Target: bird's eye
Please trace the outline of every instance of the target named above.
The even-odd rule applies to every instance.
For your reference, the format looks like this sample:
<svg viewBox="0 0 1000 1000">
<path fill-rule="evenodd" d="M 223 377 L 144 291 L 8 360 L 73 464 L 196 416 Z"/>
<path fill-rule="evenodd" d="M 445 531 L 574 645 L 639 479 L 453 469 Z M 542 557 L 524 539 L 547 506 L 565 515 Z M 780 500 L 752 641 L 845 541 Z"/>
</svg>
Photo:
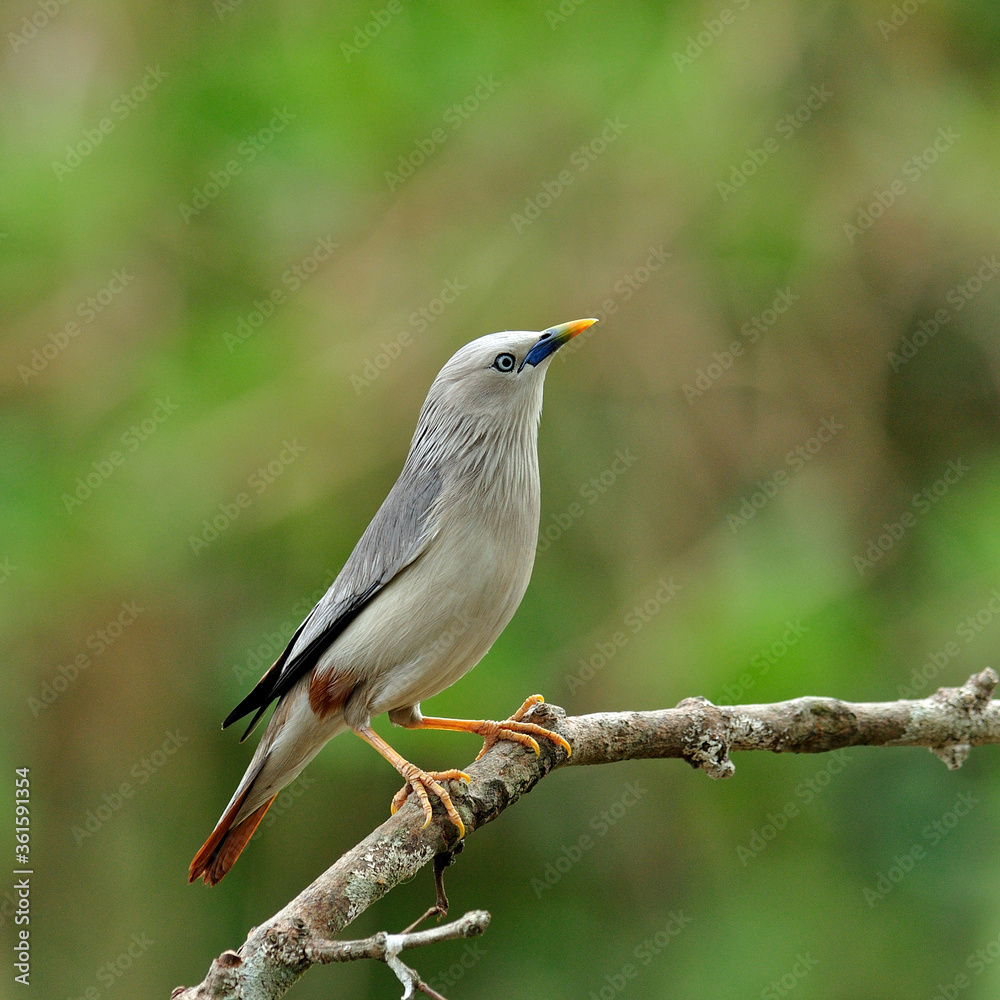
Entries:
<svg viewBox="0 0 1000 1000">
<path fill-rule="evenodd" d="M 514 369 L 516 361 L 514 355 L 505 352 L 498 355 L 495 359 L 492 366 L 501 372 L 508 373 Z"/>
</svg>

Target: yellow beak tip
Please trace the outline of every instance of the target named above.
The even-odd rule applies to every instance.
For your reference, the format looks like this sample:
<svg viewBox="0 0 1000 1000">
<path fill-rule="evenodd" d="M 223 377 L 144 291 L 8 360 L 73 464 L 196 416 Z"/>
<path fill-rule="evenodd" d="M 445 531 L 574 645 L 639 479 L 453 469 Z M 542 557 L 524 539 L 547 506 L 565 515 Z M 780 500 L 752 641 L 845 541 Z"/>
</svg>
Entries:
<svg viewBox="0 0 1000 1000">
<path fill-rule="evenodd" d="M 597 318 L 586 318 L 577 320 L 564 325 L 567 337 L 571 339 L 589 328 L 599 322 Z"/>
</svg>

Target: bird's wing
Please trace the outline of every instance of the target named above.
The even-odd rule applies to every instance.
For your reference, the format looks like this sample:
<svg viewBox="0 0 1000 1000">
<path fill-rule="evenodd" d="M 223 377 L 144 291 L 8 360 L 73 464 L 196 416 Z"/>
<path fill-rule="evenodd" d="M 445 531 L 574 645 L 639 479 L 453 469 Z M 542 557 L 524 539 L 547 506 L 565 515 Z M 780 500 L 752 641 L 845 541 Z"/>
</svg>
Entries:
<svg viewBox="0 0 1000 1000">
<path fill-rule="evenodd" d="M 253 689 L 225 719 L 223 728 L 256 710 L 255 715 L 240 742 L 247 738 L 273 700 L 285 694 L 297 680 L 312 669 L 325 651 L 375 595 L 400 572 L 420 557 L 436 534 L 440 518 L 437 500 L 441 492 L 441 480 L 435 468 L 418 469 L 408 461 L 399 478 L 359 541 L 337 578 L 297 630 L 282 653 Z"/>
</svg>

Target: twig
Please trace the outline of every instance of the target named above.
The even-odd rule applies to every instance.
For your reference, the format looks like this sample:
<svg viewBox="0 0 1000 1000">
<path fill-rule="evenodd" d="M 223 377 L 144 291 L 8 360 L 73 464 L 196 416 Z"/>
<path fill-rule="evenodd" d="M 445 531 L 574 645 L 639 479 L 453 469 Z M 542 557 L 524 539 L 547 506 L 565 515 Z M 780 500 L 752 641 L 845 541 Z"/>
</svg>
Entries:
<svg viewBox="0 0 1000 1000">
<path fill-rule="evenodd" d="M 311 963 L 322 964 L 350 961 L 367 958 L 385 962 L 404 986 L 403 1000 L 410 1000 L 418 991 L 440 1000 L 446 1000 L 422 980 L 417 972 L 397 958 L 402 951 L 443 941 L 471 937 L 484 933 L 490 921 L 489 912 L 478 910 L 469 912 L 456 921 L 423 931 L 406 930 L 398 934 L 378 933 L 368 938 L 354 941 L 314 941 L 305 945 L 305 955 Z M 436 909 L 432 908 L 425 917 Z"/>
<path fill-rule="evenodd" d="M 1000 701 L 990 700 L 999 678 L 991 668 L 973 676 L 960 688 L 942 689 L 924 700 L 856 704 L 829 698 L 804 697 L 772 704 L 718 707 L 702 698 L 685 699 L 676 708 L 647 712 L 602 713 L 568 718 L 559 707 L 539 703 L 527 718 L 560 733 L 573 746 L 572 756 L 545 740 L 537 757 L 516 743 L 499 743 L 467 769 L 472 784 L 450 783 L 451 793 L 469 834 L 495 818 L 557 766 L 602 764 L 642 758 L 681 758 L 715 778 L 731 777 L 735 769 L 729 754 L 734 751 L 767 750 L 779 753 L 819 753 L 852 746 L 927 747 L 953 769 L 961 766 L 973 745 L 1000 744 Z M 278 1000 L 315 961 L 316 947 L 327 944 L 369 906 L 439 856 L 455 853 L 454 830 L 436 803 L 433 823 L 423 829 L 423 812 L 413 799 L 337 862 L 265 924 L 252 931 L 238 952 L 228 951 L 215 960 L 201 985 L 174 990 L 172 1000 Z M 446 927 L 405 935 L 407 939 L 442 931 Z"/>
</svg>

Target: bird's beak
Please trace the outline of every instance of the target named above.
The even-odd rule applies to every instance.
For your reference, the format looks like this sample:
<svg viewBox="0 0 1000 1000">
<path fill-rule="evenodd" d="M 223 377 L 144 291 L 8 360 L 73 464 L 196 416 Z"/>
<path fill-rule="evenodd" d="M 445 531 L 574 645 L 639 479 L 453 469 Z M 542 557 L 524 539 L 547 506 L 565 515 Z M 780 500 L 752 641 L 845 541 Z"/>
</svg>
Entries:
<svg viewBox="0 0 1000 1000">
<path fill-rule="evenodd" d="M 571 339 L 598 322 L 596 318 L 586 318 L 562 324 L 548 329 L 541 333 L 538 340 L 533 346 L 523 360 L 518 370 L 522 370 L 528 364 L 534 366 L 552 354 Z"/>
</svg>

